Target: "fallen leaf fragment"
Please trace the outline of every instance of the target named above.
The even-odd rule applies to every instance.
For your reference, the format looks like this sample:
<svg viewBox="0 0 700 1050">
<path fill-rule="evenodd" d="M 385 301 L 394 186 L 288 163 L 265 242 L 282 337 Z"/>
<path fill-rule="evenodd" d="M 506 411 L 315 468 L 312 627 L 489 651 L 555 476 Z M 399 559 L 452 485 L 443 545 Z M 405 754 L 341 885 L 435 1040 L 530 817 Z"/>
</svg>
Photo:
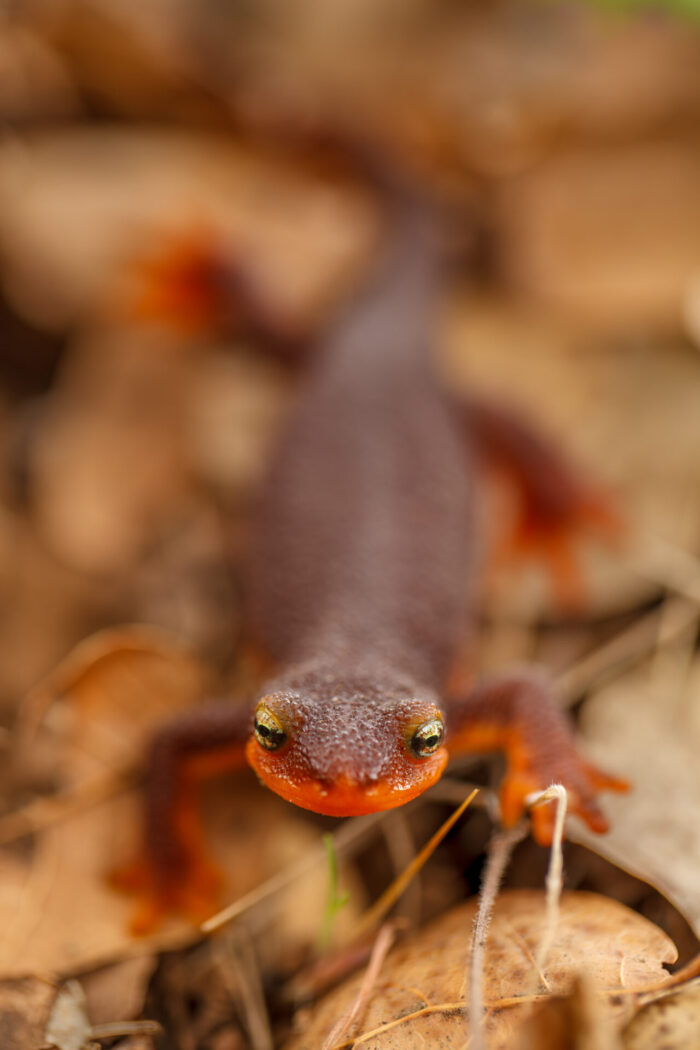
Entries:
<svg viewBox="0 0 700 1050">
<path fill-rule="evenodd" d="M 458 907 L 406 940 L 390 953 L 377 978 L 369 1005 L 342 1045 L 366 1045 L 376 1050 L 410 1050 L 432 1045 L 463 1048 L 468 1029 L 465 1014 L 465 976 L 469 958 L 469 941 L 478 903 L 472 901 Z M 545 977 L 553 995 L 567 994 L 581 973 L 585 973 L 595 991 L 636 994 L 669 978 L 662 964 L 676 960 L 676 949 L 666 934 L 642 917 L 617 902 L 593 893 L 564 893 L 559 924 L 550 953 Z M 537 891 L 506 891 L 496 902 L 486 953 L 484 995 L 486 1010 L 485 1030 L 490 1050 L 506 1050 L 542 984 L 534 960 L 546 923 L 545 895 Z M 322 1000 L 305 1024 L 305 1030 L 287 1043 L 287 1050 L 304 1050 L 319 1046 L 333 1025 L 355 998 L 363 978 L 353 977 Z"/>
</svg>

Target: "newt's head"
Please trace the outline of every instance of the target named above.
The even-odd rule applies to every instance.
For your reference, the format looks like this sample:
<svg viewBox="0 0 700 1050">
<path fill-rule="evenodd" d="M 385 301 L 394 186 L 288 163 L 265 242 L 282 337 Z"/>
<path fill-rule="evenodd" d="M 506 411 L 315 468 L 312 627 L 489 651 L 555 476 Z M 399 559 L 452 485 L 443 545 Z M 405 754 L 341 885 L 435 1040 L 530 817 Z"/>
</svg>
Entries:
<svg viewBox="0 0 700 1050">
<path fill-rule="evenodd" d="M 351 816 L 397 807 L 420 794 L 440 777 L 448 758 L 443 743 L 444 729 L 443 716 L 433 696 L 406 683 L 387 685 L 383 679 L 363 674 L 340 675 L 312 668 L 291 675 L 284 682 L 278 681 L 256 706 L 253 735 L 246 748 L 247 759 L 262 781 L 271 789 L 295 805 L 331 816 Z"/>
</svg>

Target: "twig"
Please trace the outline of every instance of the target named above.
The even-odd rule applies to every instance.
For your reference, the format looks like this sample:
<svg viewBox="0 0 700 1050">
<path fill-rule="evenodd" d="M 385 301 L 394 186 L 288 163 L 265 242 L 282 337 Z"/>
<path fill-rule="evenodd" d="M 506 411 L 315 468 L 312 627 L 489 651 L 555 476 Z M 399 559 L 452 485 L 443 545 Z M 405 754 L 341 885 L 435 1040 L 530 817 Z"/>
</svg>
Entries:
<svg viewBox="0 0 700 1050">
<path fill-rule="evenodd" d="M 330 1050 L 345 1034 L 358 1015 L 366 1005 L 387 954 L 394 939 L 394 930 L 388 923 L 380 928 L 374 945 L 368 966 L 354 1001 L 346 1013 L 338 1020 L 329 1033 L 322 1046 L 321 1050 Z"/>
<path fill-rule="evenodd" d="M 420 870 L 449 831 L 459 819 L 476 795 L 479 789 L 475 788 L 435 833 L 409 864 L 359 920 L 355 930 L 355 935 L 359 937 L 378 922 L 389 910 L 411 881 Z"/>
<path fill-rule="evenodd" d="M 472 1042 L 472 1050 L 485 1050 L 482 1026 L 484 1007 L 483 991 L 485 950 L 488 936 L 488 930 L 498 889 L 513 849 L 527 832 L 527 825 L 522 822 L 513 828 L 499 832 L 492 837 L 489 849 L 486 867 L 480 893 L 479 907 L 474 926 L 468 980 L 469 1023 Z"/>
</svg>

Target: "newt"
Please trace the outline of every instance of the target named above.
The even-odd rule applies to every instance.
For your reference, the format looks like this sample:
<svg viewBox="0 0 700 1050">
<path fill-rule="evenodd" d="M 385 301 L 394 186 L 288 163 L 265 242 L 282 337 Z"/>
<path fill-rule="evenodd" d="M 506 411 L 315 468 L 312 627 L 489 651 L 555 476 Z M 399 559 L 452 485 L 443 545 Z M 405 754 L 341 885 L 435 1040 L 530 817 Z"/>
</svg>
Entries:
<svg viewBox="0 0 700 1050">
<path fill-rule="evenodd" d="M 624 791 L 625 784 L 582 759 L 544 669 L 516 667 L 457 690 L 448 688 L 456 654 L 475 617 L 475 587 L 479 550 L 475 509 L 481 493 L 477 457 L 484 452 L 508 467 L 519 485 L 523 511 L 517 541 L 549 557 L 559 575 L 571 570 L 570 546 L 578 531 L 606 526 L 605 505 L 569 462 L 518 415 L 503 407 L 474 400 L 464 403 L 440 384 L 432 358 L 441 276 L 442 246 L 432 207 L 399 177 L 393 177 L 386 199 L 392 233 L 370 277 L 325 332 L 309 362 L 297 403 L 277 447 L 261 497 L 249 567 L 248 610 L 252 633 L 277 667 L 252 708 L 228 699 L 205 704 L 162 728 L 152 742 L 146 764 L 144 851 L 141 861 L 120 875 L 118 882 L 138 894 L 142 903 L 133 928 L 144 932 L 169 911 L 202 919 L 217 904 L 218 877 L 206 856 L 198 823 L 194 788 L 202 776 L 248 763 L 266 786 L 289 802 L 317 813 L 345 817 L 397 807 L 418 796 L 438 780 L 452 754 L 503 750 L 508 767 L 500 790 L 502 823 L 512 825 L 524 813 L 528 794 L 558 781 L 568 789 L 571 809 L 598 833 L 608 828 L 596 796 L 602 790 Z M 531 812 L 533 836 L 542 845 L 551 842 L 554 815 L 549 805 Z"/>
</svg>

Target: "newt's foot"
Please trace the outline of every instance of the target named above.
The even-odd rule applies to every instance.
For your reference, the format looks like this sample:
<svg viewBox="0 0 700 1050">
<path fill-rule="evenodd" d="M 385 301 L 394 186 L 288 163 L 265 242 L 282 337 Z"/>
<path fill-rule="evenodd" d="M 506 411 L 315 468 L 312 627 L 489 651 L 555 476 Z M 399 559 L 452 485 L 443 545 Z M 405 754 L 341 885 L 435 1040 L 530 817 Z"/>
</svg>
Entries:
<svg viewBox="0 0 700 1050">
<path fill-rule="evenodd" d="M 109 882 L 113 887 L 134 897 L 136 901 L 136 907 L 130 923 L 130 931 L 137 936 L 143 936 L 153 933 L 167 916 L 181 916 L 198 926 L 215 912 L 219 905 L 224 879 L 218 867 L 205 856 L 196 855 L 188 858 L 177 871 L 161 872 L 150 857 L 143 856 L 132 863 L 110 873 Z"/>
<path fill-rule="evenodd" d="M 568 811 L 580 817 L 593 832 L 603 833 L 608 830 L 608 822 L 597 802 L 597 792 L 605 790 L 624 793 L 630 788 L 626 781 L 609 775 L 583 759 L 578 753 L 571 739 L 558 742 L 556 754 L 547 754 L 521 741 L 507 751 L 508 768 L 501 787 L 500 798 L 502 820 L 505 826 L 513 826 L 527 809 L 526 800 L 529 795 L 542 791 L 554 783 L 562 784 L 568 792 Z M 540 845 L 549 846 L 552 841 L 557 807 L 553 804 L 536 806 L 531 810 L 532 832 L 534 838 Z"/>
<path fill-rule="evenodd" d="M 516 560 L 536 560 L 544 565 L 551 580 L 555 598 L 561 608 L 573 610 L 581 608 L 585 603 L 586 589 L 576 547 L 581 538 L 590 535 L 610 547 L 619 545 L 624 533 L 623 519 L 607 496 L 596 491 L 580 490 L 545 508 L 525 502 L 511 533 L 496 550 L 494 559 L 497 565 Z"/>
</svg>

